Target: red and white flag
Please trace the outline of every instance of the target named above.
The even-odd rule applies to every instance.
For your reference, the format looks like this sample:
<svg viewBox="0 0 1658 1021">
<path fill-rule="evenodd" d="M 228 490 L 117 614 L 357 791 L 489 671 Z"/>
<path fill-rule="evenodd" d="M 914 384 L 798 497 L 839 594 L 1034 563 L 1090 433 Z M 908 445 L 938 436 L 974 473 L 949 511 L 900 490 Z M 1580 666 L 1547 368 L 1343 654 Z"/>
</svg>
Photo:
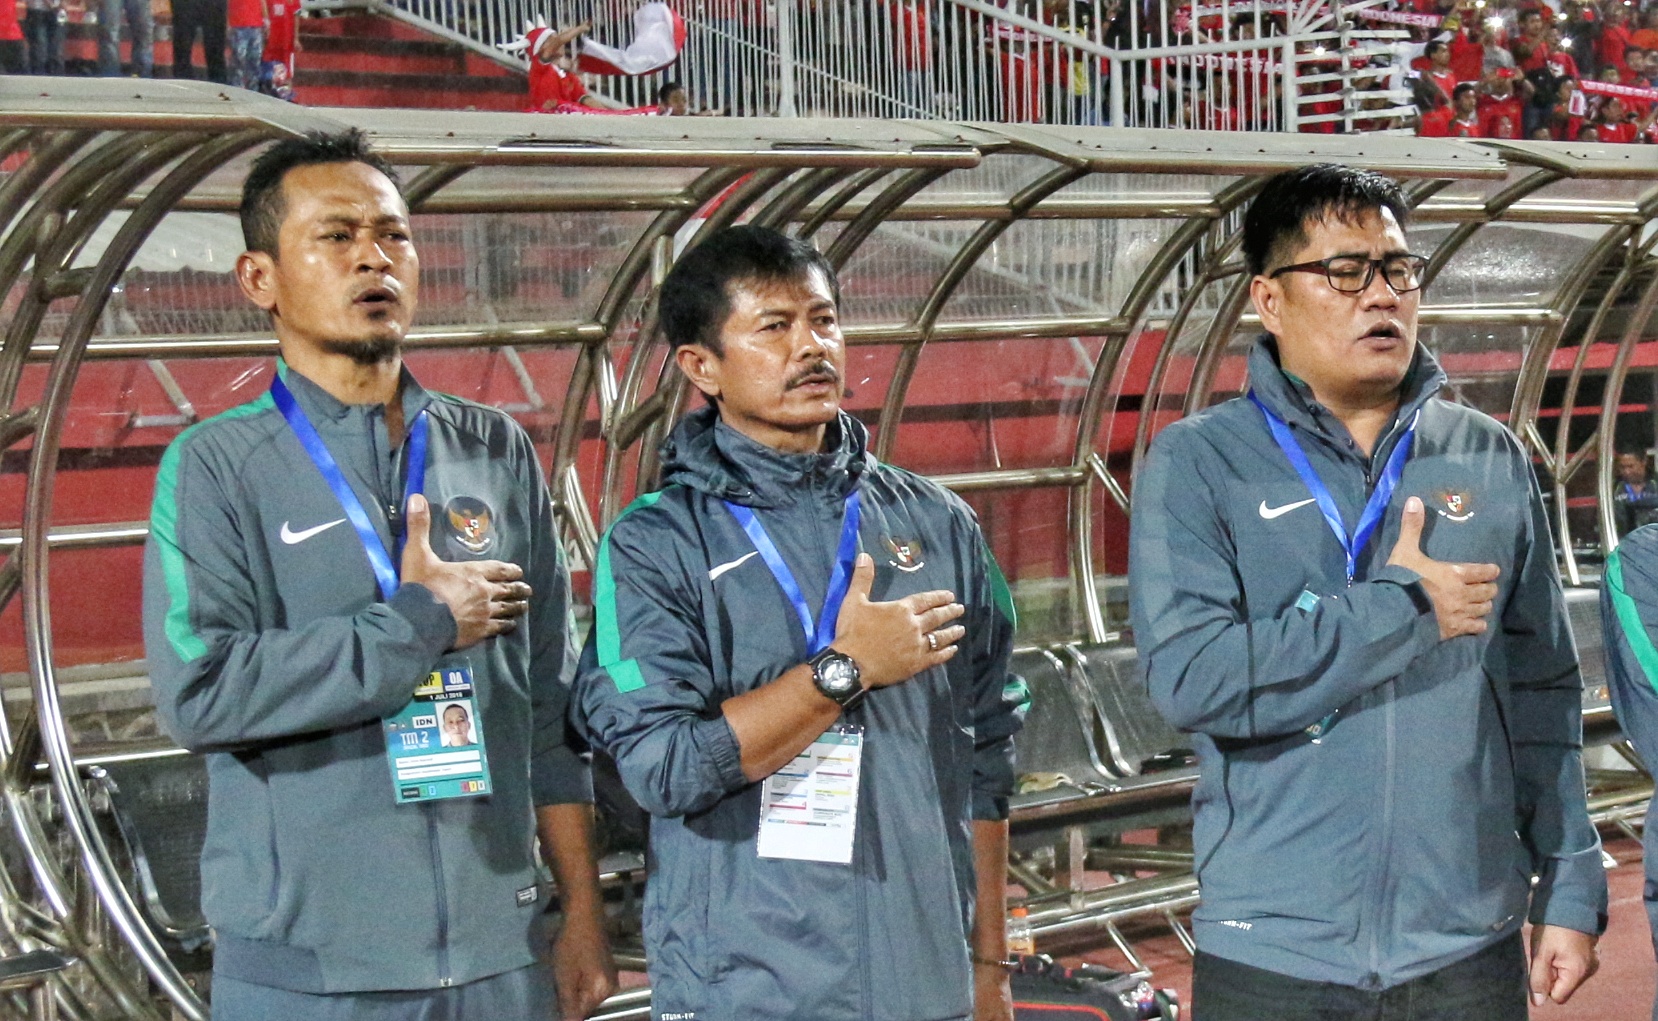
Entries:
<svg viewBox="0 0 1658 1021">
<path fill-rule="evenodd" d="M 586 39 L 581 44 L 577 67 L 580 71 L 603 75 L 639 76 L 652 73 L 670 65 L 677 59 L 686 42 L 686 26 L 680 15 L 663 2 L 643 3 L 634 13 L 635 38 L 622 50 Z"/>
</svg>

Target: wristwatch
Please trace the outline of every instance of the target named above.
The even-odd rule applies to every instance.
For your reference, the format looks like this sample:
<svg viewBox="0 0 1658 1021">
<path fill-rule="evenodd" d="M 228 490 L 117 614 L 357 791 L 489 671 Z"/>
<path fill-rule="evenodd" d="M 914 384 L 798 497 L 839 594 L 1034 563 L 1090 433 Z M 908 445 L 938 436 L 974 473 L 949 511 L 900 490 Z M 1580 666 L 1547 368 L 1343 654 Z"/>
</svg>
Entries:
<svg viewBox="0 0 1658 1021">
<path fill-rule="evenodd" d="M 852 709 L 860 702 L 866 693 L 857 664 L 852 658 L 830 647 L 823 650 L 806 662 L 812 667 L 814 685 L 824 695 L 834 701 L 845 711 Z"/>
</svg>

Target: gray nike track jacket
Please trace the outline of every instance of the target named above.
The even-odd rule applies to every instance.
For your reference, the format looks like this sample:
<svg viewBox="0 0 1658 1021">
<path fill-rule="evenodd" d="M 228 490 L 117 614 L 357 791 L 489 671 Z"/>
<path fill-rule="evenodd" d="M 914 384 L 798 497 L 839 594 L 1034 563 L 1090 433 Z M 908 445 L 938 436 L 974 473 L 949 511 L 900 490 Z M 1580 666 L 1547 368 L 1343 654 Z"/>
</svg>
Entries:
<svg viewBox="0 0 1658 1021">
<path fill-rule="evenodd" d="M 1194 797 L 1196 859 L 1203 898 L 1193 922 L 1200 948 L 1217 956 L 1298 978 L 1372 989 L 1390 987 L 1474 954 L 1530 919 L 1595 933 L 1604 929 L 1607 895 L 1597 834 L 1587 817 L 1581 755 L 1581 683 L 1546 519 L 1527 455 L 1507 430 L 1476 410 L 1435 398 L 1446 377 L 1421 347 L 1403 385 L 1402 407 L 1368 459 L 1307 388 L 1279 369 L 1274 341 L 1265 337 L 1249 355 L 1249 377 L 1255 394 L 1291 428 L 1351 530 L 1396 442 L 1420 410 L 1413 448 L 1382 524 L 1359 557 L 1356 581 L 1348 586 L 1343 550 L 1253 402 L 1234 399 L 1172 424 L 1157 437 L 1135 489 L 1129 572 L 1135 637 L 1154 701 L 1172 724 L 1194 734 L 1202 772 Z M 1418 574 L 1387 563 L 1410 495 L 1427 505 L 1423 550 L 1435 560 L 1496 563 L 1502 572 L 1489 632 L 1443 641 Z M 1335 715 L 1320 737 L 1307 731 Z"/>
<path fill-rule="evenodd" d="M 202 856 L 202 906 L 216 936 L 215 970 L 246 981 L 305 992 L 423 989 L 457 985 L 536 961 L 537 873 L 532 805 L 592 800 L 585 765 L 566 744 L 566 575 L 552 527 L 550 504 L 529 438 L 508 416 L 494 409 L 422 390 L 405 370 L 401 392 L 406 422 L 424 408 L 430 423 L 425 493 L 432 509 L 431 547 L 445 560 L 500 559 L 520 564 L 534 590 L 529 617 L 517 631 L 446 656 L 455 636 L 454 618 L 425 587 L 411 583 L 383 601 L 363 546 L 335 495 L 267 394 L 183 432 L 167 450 L 158 475 L 145 566 L 145 633 L 150 674 L 162 727 L 184 747 L 206 754 L 210 782 L 208 832 Z M 494 789 L 487 796 L 397 805 L 381 720 L 402 708 L 431 669 L 460 661 L 471 667 Z M 402 507 L 405 444 L 389 446 L 382 406 L 345 405 L 279 362 L 279 369 L 389 549 L 393 537 L 388 512 Z"/>
<path fill-rule="evenodd" d="M 575 697 L 586 731 L 615 758 L 627 788 L 651 814 L 651 871 L 643 910 L 655 1017 L 677 1021 L 945 1021 L 970 1015 L 973 991 L 968 942 L 975 894 L 970 821 L 1004 819 L 1014 783 L 1012 740 L 1028 704 L 1024 684 L 1007 671 L 1014 626 L 1011 601 L 970 509 L 960 499 L 910 472 L 878 463 L 866 452 L 864 426 L 842 413 L 824 454 L 782 455 L 722 424 L 706 407 L 685 418 L 664 446 L 666 489 L 635 500 L 603 540 L 595 580 L 595 627 L 582 656 Z M 793 573 L 814 615 L 822 605 L 839 537 L 845 495 L 855 485 L 862 495 L 860 546 L 876 561 L 875 601 L 946 588 L 967 608 L 958 656 L 901 684 L 875 691 L 848 718 L 867 727 L 851 865 L 758 858 L 756 843 L 762 787 L 743 778 L 737 742 L 719 707 L 725 700 L 765 684 L 807 658 L 805 635 L 791 604 L 722 499 L 752 506 Z"/>
</svg>

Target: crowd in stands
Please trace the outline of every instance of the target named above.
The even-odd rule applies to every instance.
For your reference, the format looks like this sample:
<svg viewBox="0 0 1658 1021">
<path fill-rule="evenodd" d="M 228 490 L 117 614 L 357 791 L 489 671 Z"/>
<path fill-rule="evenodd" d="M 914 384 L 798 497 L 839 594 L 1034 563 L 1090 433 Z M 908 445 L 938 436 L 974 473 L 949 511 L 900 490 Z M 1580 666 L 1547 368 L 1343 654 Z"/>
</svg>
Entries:
<svg viewBox="0 0 1658 1021">
<path fill-rule="evenodd" d="M 1658 140 L 1658 0 L 1566 0 L 1554 6 L 1535 0 L 1431 0 L 1416 7 L 1445 17 L 1437 28 L 1429 28 L 1411 64 L 1419 134 L 1426 136 L 1632 143 Z"/>
<path fill-rule="evenodd" d="M 298 0 L 166 0 L 171 27 L 171 78 L 200 78 L 289 98 L 297 36 Z M 96 74 L 105 77 L 155 77 L 156 11 L 150 0 L 0 0 L 0 74 L 65 75 L 65 40 L 72 13 L 79 24 L 96 24 L 97 44 Z M 129 43 L 129 58 L 122 60 L 122 40 Z M 204 65 L 198 69 L 193 60 L 198 48 Z"/>
</svg>

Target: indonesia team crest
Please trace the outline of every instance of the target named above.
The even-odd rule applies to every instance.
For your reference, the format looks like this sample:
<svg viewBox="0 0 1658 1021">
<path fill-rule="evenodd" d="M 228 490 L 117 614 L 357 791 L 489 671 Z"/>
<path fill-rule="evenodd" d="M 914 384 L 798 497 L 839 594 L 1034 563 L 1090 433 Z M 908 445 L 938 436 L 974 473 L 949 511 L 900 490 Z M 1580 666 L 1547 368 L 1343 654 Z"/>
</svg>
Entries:
<svg viewBox="0 0 1658 1021">
<path fill-rule="evenodd" d="M 884 537 L 884 543 L 892 558 L 888 563 L 904 573 L 910 573 L 921 569 L 924 565 L 922 558 L 922 545 L 919 539 L 900 541 L 889 537 Z"/>
<path fill-rule="evenodd" d="M 454 543 L 467 553 L 475 556 L 484 554 L 494 545 L 493 514 L 489 505 L 476 497 L 454 497 L 445 505 L 449 534 Z"/>
<path fill-rule="evenodd" d="M 1462 491 L 1446 490 L 1436 495 L 1440 501 L 1444 505 L 1442 509 L 1437 508 L 1440 515 L 1454 522 L 1463 522 L 1469 520 L 1473 515 L 1470 494 Z"/>
</svg>

